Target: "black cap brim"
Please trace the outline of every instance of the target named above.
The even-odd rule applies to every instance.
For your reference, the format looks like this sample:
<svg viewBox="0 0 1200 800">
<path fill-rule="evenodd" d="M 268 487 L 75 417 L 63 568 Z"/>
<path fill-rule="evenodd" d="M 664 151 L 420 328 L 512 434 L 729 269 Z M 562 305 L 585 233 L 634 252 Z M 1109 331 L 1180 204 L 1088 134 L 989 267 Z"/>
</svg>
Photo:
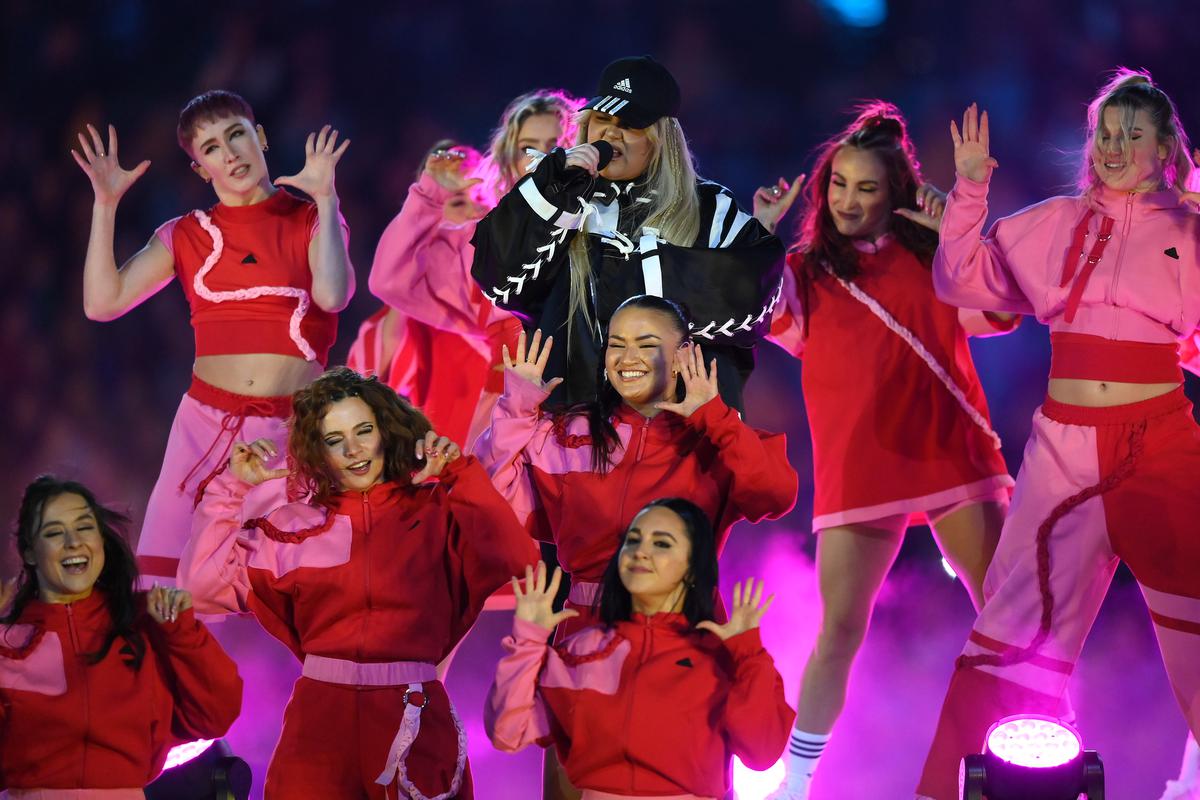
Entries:
<svg viewBox="0 0 1200 800">
<path fill-rule="evenodd" d="M 583 106 L 581 110 L 591 110 L 617 117 L 623 125 L 632 128 L 639 129 L 648 127 L 657 122 L 660 117 L 652 115 L 631 99 L 617 95 L 602 95 L 591 98 Z"/>
</svg>

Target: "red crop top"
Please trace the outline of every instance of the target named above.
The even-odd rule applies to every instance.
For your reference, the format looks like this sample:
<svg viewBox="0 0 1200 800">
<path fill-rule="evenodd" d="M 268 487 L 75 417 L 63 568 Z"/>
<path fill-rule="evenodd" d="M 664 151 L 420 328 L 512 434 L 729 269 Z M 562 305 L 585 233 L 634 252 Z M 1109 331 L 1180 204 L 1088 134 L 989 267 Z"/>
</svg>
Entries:
<svg viewBox="0 0 1200 800">
<path fill-rule="evenodd" d="M 240 207 L 218 204 L 206 212 L 198 210 L 167 222 L 155 232 L 174 257 L 175 269 L 190 304 L 197 356 L 257 353 L 273 353 L 296 356 L 325 365 L 337 332 L 337 316 L 324 311 L 311 302 L 312 277 L 307 250 L 318 224 L 316 205 L 279 189 L 262 203 Z M 349 232 L 344 219 L 340 220 L 344 230 Z"/>
</svg>

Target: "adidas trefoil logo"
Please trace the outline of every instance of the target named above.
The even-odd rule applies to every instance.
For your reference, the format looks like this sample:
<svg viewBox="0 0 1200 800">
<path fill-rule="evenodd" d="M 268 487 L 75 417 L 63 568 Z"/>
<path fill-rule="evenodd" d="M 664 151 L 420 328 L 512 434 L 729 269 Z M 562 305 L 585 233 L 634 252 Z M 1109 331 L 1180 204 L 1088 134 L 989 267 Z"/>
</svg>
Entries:
<svg viewBox="0 0 1200 800">
<path fill-rule="evenodd" d="M 632 91 L 629 79 L 625 78 L 626 79 L 621 79 L 618 83 L 613 86 L 613 89 L 626 92 L 631 94 Z"/>
<path fill-rule="evenodd" d="M 242 259 L 241 264 L 257 264 L 258 262 L 256 258 L 253 253 L 250 253 Z"/>
</svg>

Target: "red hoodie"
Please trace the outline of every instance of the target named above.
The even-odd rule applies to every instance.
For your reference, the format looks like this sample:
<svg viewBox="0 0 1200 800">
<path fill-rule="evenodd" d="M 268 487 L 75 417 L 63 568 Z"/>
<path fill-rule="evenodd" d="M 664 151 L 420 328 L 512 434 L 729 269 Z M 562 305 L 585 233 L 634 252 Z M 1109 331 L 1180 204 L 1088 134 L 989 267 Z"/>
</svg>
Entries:
<svg viewBox="0 0 1200 800">
<path fill-rule="evenodd" d="M 277 509 L 256 507 L 258 501 L 278 498 L 271 480 L 253 490 L 228 472 L 214 480 L 198 509 L 193 534 L 180 561 L 179 583 L 192 591 L 200 613 L 254 612 L 263 626 L 302 659 L 308 654 L 361 662 L 417 661 L 436 664 L 446 657 L 469 630 L 487 597 L 538 558 L 535 548 L 474 458 L 467 457 L 448 464 L 438 482 L 412 487 L 397 481 L 378 483 L 366 492 L 348 491 L 334 496 L 332 509 L 294 502 Z"/>
<path fill-rule="evenodd" d="M 572 579 L 572 606 L 586 612 L 592 592 L 579 592 L 580 584 L 597 584 L 635 513 L 652 500 L 673 496 L 694 501 L 713 521 L 720 553 L 734 523 L 780 517 L 793 507 L 798 491 L 798 476 L 787 460 L 786 436 L 752 429 L 717 396 L 685 418 L 667 411 L 648 419 L 623 404 L 612 419 L 621 441 L 613 456 L 616 463 L 608 472 L 598 473 L 592 469 L 592 447 L 586 418 L 578 416 L 562 421 L 541 413 L 540 406 L 548 395 L 530 382 L 505 372 L 505 392 L 493 413 L 492 426 L 477 439 L 474 449 L 495 483 L 534 536 L 557 545 L 559 560 Z M 591 620 L 578 617 L 565 623 L 566 631 L 576 630 Z"/>
<path fill-rule="evenodd" d="M 118 637 L 100 663 L 89 664 L 85 656 L 98 650 L 112 625 L 103 594 L 95 590 L 89 597 L 66 605 L 31 601 L 16 624 L 0 627 L 0 789 L 140 789 L 160 773 L 170 747 L 183 741 L 224 736 L 241 709 L 242 683 L 235 664 L 189 609 L 174 622 L 156 623 L 145 611 L 144 594 L 138 597 L 140 611 L 136 623 L 147 646 L 141 666 L 136 672 L 126 663 L 131 654 L 125 641 Z"/>
<path fill-rule="evenodd" d="M 778 759 L 787 743 L 795 712 L 785 703 L 782 681 L 755 628 L 723 641 L 711 633 L 695 630 L 681 614 L 660 613 L 649 617 L 638 614 L 610 629 L 587 627 L 553 648 L 545 644 L 551 631 L 515 618 L 513 634 L 502 642 L 507 654 L 501 661 L 485 705 L 485 727 L 495 747 L 512 753 L 530 744 L 555 745 L 569 778 L 577 788 L 633 796 L 693 794 L 702 797 L 724 797 L 730 757 L 735 754 L 752 769 L 766 769 Z"/>
</svg>

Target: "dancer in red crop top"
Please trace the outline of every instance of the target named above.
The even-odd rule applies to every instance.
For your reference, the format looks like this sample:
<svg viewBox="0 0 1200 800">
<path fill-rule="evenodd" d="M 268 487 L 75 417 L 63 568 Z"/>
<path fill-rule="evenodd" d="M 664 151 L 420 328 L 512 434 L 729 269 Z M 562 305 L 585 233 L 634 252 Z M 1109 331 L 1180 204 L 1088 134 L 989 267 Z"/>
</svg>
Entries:
<svg viewBox="0 0 1200 800">
<path fill-rule="evenodd" d="M 268 438 L 283 444 L 291 394 L 320 374 L 336 336 L 337 316 L 354 292 L 354 275 L 347 248 L 348 231 L 339 211 L 334 169 L 349 144 L 327 126 L 307 139 L 305 166 L 298 174 L 271 182 L 265 159 L 267 136 L 244 98 L 226 91 L 211 91 L 193 98 L 181 112 L 176 135 L 198 177 L 211 183 L 219 202 L 207 211 L 197 210 L 161 225 L 149 243 L 118 269 L 114 254 L 115 213 L 121 197 L 150 166 L 145 160 L 129 171 L 119 166 L 116 130 L 110 125 L 106 144 L 94 126 L 79 135 L 80 151 L 71 153 L 90 180 L 95 194 L 91 231 L 84 269 L 84 310 L 89 319 L 106 322 L 124 315 L 178 276 L 190 305 L 196 345 L 192 384 L 182 400 L 170 432 L 162 470 L 149 502 L 137 548 L 141 572 L 161 579 L 174 579 L 180 551 L 190 530 L 192 512 L 208 480 L 225 464 L 232 440 Z M 277 187 L 287 185 L 305 192 L 312 200 L 303 200 Z"/>
</svg>

